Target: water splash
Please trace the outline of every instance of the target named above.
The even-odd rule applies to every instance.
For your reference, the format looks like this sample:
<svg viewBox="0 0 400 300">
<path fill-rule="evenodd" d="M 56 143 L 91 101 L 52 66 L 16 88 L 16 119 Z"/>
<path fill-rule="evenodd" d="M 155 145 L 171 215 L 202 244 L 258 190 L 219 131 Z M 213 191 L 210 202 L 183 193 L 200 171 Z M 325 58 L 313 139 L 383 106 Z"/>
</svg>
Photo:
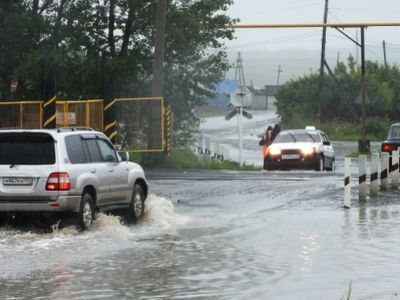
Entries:
<svg viewBox="0 0 400 300">
<path fill-rule="evenodd" d="M 144 224 L 149 224 L 158 226 L 162 226 L 181 225 L 187 222 L 189 218 L 181 215 L 175 212 L 175 209 L 172 202 L 162 197 L 151 194 L 148 197 L 146 201 L 144 220 Z"/>
</svg>

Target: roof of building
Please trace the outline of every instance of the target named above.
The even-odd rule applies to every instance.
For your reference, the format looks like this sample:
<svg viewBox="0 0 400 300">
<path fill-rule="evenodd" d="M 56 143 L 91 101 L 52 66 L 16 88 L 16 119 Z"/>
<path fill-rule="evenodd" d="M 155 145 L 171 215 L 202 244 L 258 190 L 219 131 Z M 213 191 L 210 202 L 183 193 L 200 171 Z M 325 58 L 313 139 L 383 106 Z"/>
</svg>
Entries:
<svg viewBox="0 0 400 300">
<path fill-rule="evenodd" d="M 235 89 L 238 86 L 239 82 L 238 80 L 225 80 L 216 85 L 215 90 L 216 93 L 219 94 L 231 94 Z"/>
</svg>

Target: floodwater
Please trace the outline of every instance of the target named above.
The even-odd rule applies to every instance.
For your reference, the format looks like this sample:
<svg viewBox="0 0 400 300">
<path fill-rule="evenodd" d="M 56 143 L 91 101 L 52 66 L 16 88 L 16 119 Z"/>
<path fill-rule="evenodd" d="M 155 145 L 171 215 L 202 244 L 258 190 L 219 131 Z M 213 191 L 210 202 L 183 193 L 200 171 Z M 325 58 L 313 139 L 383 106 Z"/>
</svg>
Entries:
<svg viewBox="0 0 400 300">
<path fill-rule="evenodd" d="M 351 299 L 399 299 L 400 285 L 400 215 L 399 192 L 386 192 L 364 204 L 357 203 L 357 167 L 353 166 L 353 200 L 351 210 L 343 210 L 343 157 L 355 144 L 334 142 L 337 153 L 337 173 L 312 171 L 286 172 L 175 172 L 147 171 L 151 194 L 147 200 L 145 221 L 135 225 L 122 225 L 118 216 L 100 215 L 91 230 L 79 234 L 74 228 L 54 229 L 52 233 L 44 233 L 38 228 L 0 228 L 0 299 L 247 299 L 346 299 L 351 288 Z M 276 122 L 276 114 L 268 112 L 264 117 L 256 112 L 253 120 L 244 124 L 244 159 L 261 166 L 257 135 L 266 125 Z M 230 147 L 233 159 L 237 152 L 236 129 L 234 121 L 226 124 L 222 117 L 203 124 L 203 132 Z"/>
<path fill-rule="evenodd" d="M 199 174 L 184 173 L 174 179 L 150 179 L 153 194 L 149 196 L 145 221 L 136 225 L 122 225 L 117 216 L 100 215 L 93 228 L 89 232 L 79 233 L 72 228 L 57 229 L 50 233 L 41 233 L 33 228 L 28 229 L 0 228 L 0 299 L 341 299 L 352 285 L 352 299 L 398 299 L 400 270 L 400 206 L 396 203 L 399 195 L 384 196 L 390 200 L 371 201 L 365 205 L 356 205 L 350 210 L 343 210 L 342 203 L 341 176 L 325 173 L 320 175 L 314 172 L 277 172 L 256 174 L 223 173 L 224 180 L 199 180 Z"/>
</svg>

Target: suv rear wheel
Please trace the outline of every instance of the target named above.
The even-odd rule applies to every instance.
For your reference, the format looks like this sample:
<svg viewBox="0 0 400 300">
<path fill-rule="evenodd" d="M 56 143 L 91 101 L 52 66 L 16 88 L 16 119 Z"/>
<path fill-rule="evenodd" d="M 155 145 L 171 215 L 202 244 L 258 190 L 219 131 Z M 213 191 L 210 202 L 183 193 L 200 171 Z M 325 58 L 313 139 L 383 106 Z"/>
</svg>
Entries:
<svg viewBox="0 0 400 300">
<path fill-rule="evenodd" d="M 93 221 L 94 217 L 94 210 L 93 199 L 91 195 L 87 193 L 84 193 L 81 199 L 81 205 L 80 210 L 78 214 L 78 223 L 79 227 L 83 230 L 87 230 L 91 225 Z"/>
<path fill-rule="evenodd" d="M 142 218 L 144 214 L 144 208 L 145 206 L 144 201 L 145 199 L 143 190 L 141 186 L 137 184 L 135 184 L 131 198 L 131 200 L 129 206 L 129 217 L 130 217 L 132 221 L 136 222 Z"/>
</svg>

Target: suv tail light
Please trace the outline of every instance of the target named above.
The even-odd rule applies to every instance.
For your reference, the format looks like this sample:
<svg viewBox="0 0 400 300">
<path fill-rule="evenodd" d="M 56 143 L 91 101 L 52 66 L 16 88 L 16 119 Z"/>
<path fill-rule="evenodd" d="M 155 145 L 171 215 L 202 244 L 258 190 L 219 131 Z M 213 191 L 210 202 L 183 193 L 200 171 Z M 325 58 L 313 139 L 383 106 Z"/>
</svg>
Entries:
<svg viewBox="0 0 400 300">
<path fill-rule="evenodd" d="M 69 176 L 69 174 L 65 172 L 55 172 L 50 174 L 47 180 L 46 186 L 46 190 L 51 191 L 66 191 L 71 189 L 71 184 Z"/>
</svg>

